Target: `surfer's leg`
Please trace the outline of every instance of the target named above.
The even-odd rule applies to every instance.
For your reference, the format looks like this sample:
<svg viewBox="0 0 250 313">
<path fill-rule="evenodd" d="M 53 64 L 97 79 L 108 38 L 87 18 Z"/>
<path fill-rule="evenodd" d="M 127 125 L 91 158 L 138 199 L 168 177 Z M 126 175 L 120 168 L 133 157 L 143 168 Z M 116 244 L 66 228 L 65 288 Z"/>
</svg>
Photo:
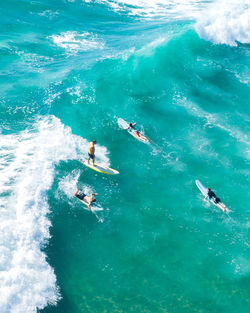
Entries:
<svg viewBox="0 0 250 313">
<path fill-rule="evenodd" d="M 227 212 L 228 210 L 225 205 L 221 202 L 217 203 L 217 205 L 223 212 Z"/>
<path fill-rule="evenodd" d="M 224 213 L 224 208 L 222 207 L 220 203 L 217 203 L 217 205 Z"/>
<path fill-rule="evenodd" d="M 95 166 L 95 156 L 94 154 L 92 161 L 93 159 L 93 166 Z"/>
<path fill-rule="evenodd" d="M 229 212 L 229 211 L 225 204 L 221 203 L 220 204 L 223 210 L 223 212 Z"/>
<path fill-rule="evenodd" d="M 91 158 L 93 160 L 94 159 L 94 155 L 93 155 L 89 153 L 88 154 L 89 156 L 88 161 L 88 165 Z"/>
<path fill-rule="evenodd" d="M 140 132 L 137 131 L 135 131 L 133 132 L 136 137 L 139 138 L 140 138 L 140 135 L 138 133 Z"/>
</svg>

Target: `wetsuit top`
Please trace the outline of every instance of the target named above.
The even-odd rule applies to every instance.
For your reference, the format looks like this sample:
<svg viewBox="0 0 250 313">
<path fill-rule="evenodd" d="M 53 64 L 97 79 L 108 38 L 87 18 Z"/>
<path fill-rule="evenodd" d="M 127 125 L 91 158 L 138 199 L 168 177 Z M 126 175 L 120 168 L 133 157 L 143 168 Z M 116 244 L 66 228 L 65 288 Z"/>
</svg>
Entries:
<svg viewBox="0 0 250 313">
<path fill-rule="evenodd" d="M 209 190 L 207 194 L 209 198 L 216 198 L 216 197 L 215 193 L 211 190 L 210 191 Z"/>
<path fill-rule="evenodd" d="M 136 129 L 136 125 L 135 125 L 130 126 L 129 124 L 129 131 L 132 132 L 141 133 Z"/>
</svg>

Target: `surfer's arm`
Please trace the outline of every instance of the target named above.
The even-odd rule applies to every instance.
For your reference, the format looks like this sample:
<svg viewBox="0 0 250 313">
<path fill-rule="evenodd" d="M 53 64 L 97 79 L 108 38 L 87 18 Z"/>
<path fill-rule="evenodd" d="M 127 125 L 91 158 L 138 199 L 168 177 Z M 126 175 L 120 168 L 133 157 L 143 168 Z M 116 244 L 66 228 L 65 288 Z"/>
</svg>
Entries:
<svg viewBox="0 0 250 313">
<path fill-rule="evenodd" d="M 204 200 L 205 202 L 208 196 L 208 194 L 204 197 Z"/>
<path fill-rule="evenodd" d="M 93 201 L 91 198 L 90 201 L 88 204 L 88 209 L 89 207 L 92 211 L 91 205 Z M 92 194 L 91 195 L 92 197 Z"/>
<path fill-rule="evenodd" d="M 91 205 L 94 200 L 94 196 L 93 198 L 94 194 L 96 196 L 99 194 L 97 193 L 91 193 L 91 197 L 90 202 L 88 205 L 88 206 L 92 211 Z"/>
</svg>

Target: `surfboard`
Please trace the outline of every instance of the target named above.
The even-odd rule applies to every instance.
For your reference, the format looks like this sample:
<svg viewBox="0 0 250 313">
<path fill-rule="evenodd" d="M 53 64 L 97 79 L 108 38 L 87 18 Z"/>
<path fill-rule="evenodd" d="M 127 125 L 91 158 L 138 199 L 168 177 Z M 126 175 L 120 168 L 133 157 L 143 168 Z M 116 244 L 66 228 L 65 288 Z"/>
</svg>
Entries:
<svg viewBox="0 0 250 313">
<path fill-rule="evenodd" d="M 209 202 L 210 202 L 217 207 L 224 211 L 229 212 L 229 210 L 224 203 L 221 202 L 217 203 L 212 199 L 207 198 Z M 205 197 L 207 194 L 207 188 L 198 180 L 195 181 L 195 182 L 198 188 Z"/>
<path fill-rule="evenodd" d="M 129 126 L 129 125 L 124 119 L 120 118 L 118 118 L 118 121 L 117 119 L 119 127 L 123 129 L 127 129 Z"/>
<path fill-rule="evenodd" d="M 204 185 L 198 180 L 195 181 L 195 182 L 198 188 L 205 197 L 207 195 L 207 191 L 205 190 L 208 188 L 204 187 Z"/>
<path fill-rule="evenodd" d="M 91 204 L 92 209 L 96 212 L 98 211 L 102 211 L 104 210 L 102 206 L 101 205 L 96 203 L 97 202 L 95 202 Z M 86 208 L 84 207 L 85 210 L 92 211 L 88 206 L 88 203 L 86 201 L 82 200 L 77 197 L 76 198 L 86 206 Z"/>
<path fill-rule="evenodd" d="M 101 164 L 95 163 L 95 166 L 91 163 L 88 164 L 87 160 L 85 161 L 81 161 L 82 164 L 83 162 L 83 164 L 91 169 L 101 173 L 112 175 L 120 174 L 119 173 L 118 171 Z"/>
<path fill-rule="evenodd" d="M 118 124 L 121 129 L 123 129 L 127 130 L 130 135 L 131 135 L 136 139 L 144 143 L 147 143 L 148 145 L 149 141 L 148 138 L 144 137 L 146 136 L 140 137 L 138 137 L 133 130 L 132 131 L 130 127 L 129 129 L 129 123 L 128 123 L 124 120 L 122 118 L 118 118 Z"/>
</svg>

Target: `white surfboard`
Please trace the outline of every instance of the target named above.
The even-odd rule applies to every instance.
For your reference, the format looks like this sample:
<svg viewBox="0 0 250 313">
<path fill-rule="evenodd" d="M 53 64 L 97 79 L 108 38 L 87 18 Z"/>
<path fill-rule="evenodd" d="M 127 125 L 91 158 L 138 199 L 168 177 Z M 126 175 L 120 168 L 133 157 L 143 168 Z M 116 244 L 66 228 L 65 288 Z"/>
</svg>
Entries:
<svg viewBox="0 0 250 313">
<path fill-rule="evenodd" d="M 130 135 L 131 135 L 136 139 L 144 143 L 147 143 L 148 145 L 149 141 L 148 138 L 144 137 L 146 136 L 139 137 L 136 135 L 134 131 L 129 128 L 129 123 L 128 123 L 124 120 L 122 118 L 118 118 L 118 124 L 121 129 L 126 129 Z"/>
<path fill-rule="evenodd" d="M 126 129 L 130 126 L 129 125 L 124 119 L 120 118 L 118 118 L 118 124 L 121 129 Z"/>
<path fill-rule="evenodd" d="M 221 202 L 217 203 L 212 199 L 207 198 L 209 202 L 210 202 L 214 205 L 222 210 L 224 211 L 222 212 L 229 212 L 229 210 L 225 205 L 225 204 Z M 195 181 L 195 182 L 198 188 L 205 197 L 207 194 L 207 188 L 198 180 Z"/>
<path fill-rule="evenodd" d="M 86 161 L 81 161 L 81 163 L 82 163 L 86 166 L 98 172 L 106 174 L 113 175 L 119 174 L 119 172 L 118 171 L 101 164 L 95 163 L 95 166 L 93 165 L 91 161 L 90 162 L 88 165 L 87 159 Z"/>
<path fill-rule="evenodd" d="M 77 197 L 76 197 L 79 201 L 83 203 L 86 207 L 83 208 L 86 210 L 91 211 L 94 210 L 95 212 L 102 211 L 104 210 L 102 206 L 101 205 L 96 203 L 97 202 L 93 202 L 91 205 L 91 208 L 88 207 L 88 203 L 86 201 L 82 200 Z M 92 210 L 91 209 L 92 207 Z"/>
</svg>

